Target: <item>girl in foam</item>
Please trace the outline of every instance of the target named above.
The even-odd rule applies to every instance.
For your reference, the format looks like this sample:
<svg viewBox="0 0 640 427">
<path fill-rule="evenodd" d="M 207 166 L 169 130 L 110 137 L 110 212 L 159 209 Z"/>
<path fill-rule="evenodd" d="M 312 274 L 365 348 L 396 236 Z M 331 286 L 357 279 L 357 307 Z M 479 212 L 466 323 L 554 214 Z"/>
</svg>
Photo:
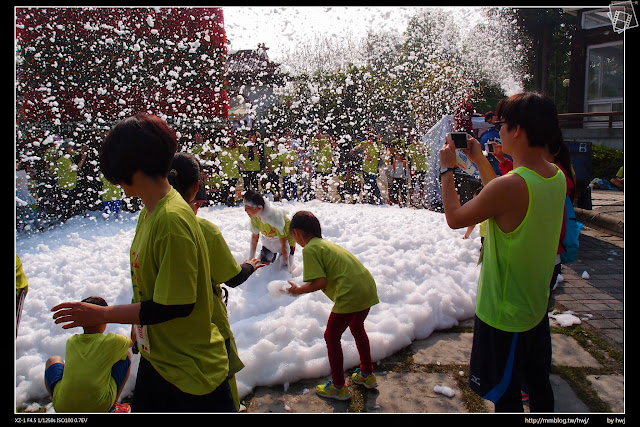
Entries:
<svg viewBox="0 0 640 427">
<path fill-rule="evenodd" d="M 289 230 L 290 220 L 283 210 L 271 205 L 262 195 L 254 191 L 249 190 L 243 197 L 244 208 L 247 215 L 251 218 L 250 225 L 251 236 L 249 258 L 254 258 L 256 252 L 258 241 L 261 239 L 263 245 L 259 256 L 260 261 L 264 263 L 274 263 L 280 253 L 280 266 L 282 269 L 290 272 L 296 242 L 290 234 Z"/>
</svg>

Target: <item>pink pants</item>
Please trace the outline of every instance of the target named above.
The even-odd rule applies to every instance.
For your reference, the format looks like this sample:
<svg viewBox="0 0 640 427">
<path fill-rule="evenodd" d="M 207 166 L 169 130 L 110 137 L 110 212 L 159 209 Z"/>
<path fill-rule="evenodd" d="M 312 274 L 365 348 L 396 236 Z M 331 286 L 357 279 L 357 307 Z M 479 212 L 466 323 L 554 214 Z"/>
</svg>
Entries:
<svg viewBox="0 0 640 427">
<path fill-rule="evenodd" d="M 364 322 L 369 312 L 369 308 L 358 312 L 340 314 L 331 312 L 324 335 L 324 337 L 327 347 L 333 385 L 339 387 L 345 384 L 342 348 L 341 345 L 341 337 L 348 326 L 355 340 L 360 357 L 360 368 L 362 373 L 369 374 L 373 373 L 373 366 L 371 358 L 369 340 L 364 327 Z"/>
</svg>

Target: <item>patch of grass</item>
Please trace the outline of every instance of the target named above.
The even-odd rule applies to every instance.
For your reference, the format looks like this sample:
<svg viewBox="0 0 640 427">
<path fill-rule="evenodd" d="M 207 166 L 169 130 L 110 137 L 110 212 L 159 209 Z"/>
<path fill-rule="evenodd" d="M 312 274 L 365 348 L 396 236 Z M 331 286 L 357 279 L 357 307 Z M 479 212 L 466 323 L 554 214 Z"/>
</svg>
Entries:
<svg viewBox="0 0 640 427">
<path fill-rule="evenodd" d="M 564 367 L 552 366 L 552 373 L 560 375 L 569 385 L 583 403 L 588 407 L 590 412 L 612 412 L 610 406 L 605 402 L 600 399 L 596 391 L 586 376 L 593 374 L 589 371 L 594 369 L 592 368 L 586 368 Z"/>
<path fill-rule="evenodd" d="M 624 355 L 594 333 L 578 325 L 563 328 L 552 328 L 552 333 L 560 333 L 570 336 L 576 340 L 582 348 L 598 361 L 603 366 L 598 368 L 588 367 L 572 367 L 552 366 L 552 373 L 559 375 L 565 380 L 583 403 L 588 406 L 590 412 L 612 412 L 610 405 L 600 399 L 591 382 L 587 377 L 591 375 L 624 375 Z"/>
</svg>

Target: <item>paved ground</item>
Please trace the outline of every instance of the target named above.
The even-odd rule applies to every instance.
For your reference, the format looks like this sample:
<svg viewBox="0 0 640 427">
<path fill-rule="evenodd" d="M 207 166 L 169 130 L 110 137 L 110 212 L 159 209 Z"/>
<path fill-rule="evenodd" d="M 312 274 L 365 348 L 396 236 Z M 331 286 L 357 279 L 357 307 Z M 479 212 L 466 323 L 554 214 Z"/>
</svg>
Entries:
<svg viewBox="0 0 640 427">
<path fill-rule="evenodd" d="M 551 378 L 554 391 L 556 413 L 571 415 L 588 413 L 592 418 L 598 414 L 613 414 L 624 419 L 625 405 L 624 374 L 624 193 L 620 191 L 594 191 L 592 195 L 593 211 L 577 211 L 578 219 L 585 222 L 581 236 L 578 258 L 574 263 L 564 266 L 562 272 L 563 280 L 554 292 L 551 304 L 559 316 L 552 320 L 553 369 Z M 471 349 L 472 323 L 470 318 L 454 330 L 434 332 L 428 339 L 416 341 L 402 351 L 376 364 L 377 389 L 370 390 L 348 382 L 353 398 L 346 402 L 326 400 L 315 395 L 315 386 L 326 381 L 329 377 L 304 380 L 286 387 L 256 387 L 253 394 L 246 399 L 246 413 L 329 413 L 352 412 L 385 413 L 450 413 L 493 412 L 493 404 L 478 397 L 467 388 L 468 362 Z M 446 386 L 455 392 L 453 398 L 434 391 L 435 386 Z M 566 319 L 574 326 L 566 326 Z"/>
</svg>

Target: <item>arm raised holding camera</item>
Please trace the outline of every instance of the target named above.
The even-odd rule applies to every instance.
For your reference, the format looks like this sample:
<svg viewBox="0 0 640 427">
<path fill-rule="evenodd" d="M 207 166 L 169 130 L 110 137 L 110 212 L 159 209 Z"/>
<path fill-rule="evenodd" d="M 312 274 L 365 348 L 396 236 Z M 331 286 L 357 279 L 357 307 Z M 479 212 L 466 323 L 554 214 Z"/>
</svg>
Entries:
<svg viewBox="0 0 640 427">
<path fill-rule="evenodd" d="M 470 135 L 467 135 L 467 149 L 461 149 L 466 156 L 477 166 L 483 185 L 487 185 L 491 180 L 497 177 L 493 168 L 485 156 L 482 149 L 481 143 Z M 456 148 L 447 138 L 447 142 L 441 151 L 440 157 L 441 167 L 449 167 L 443 164 L 442 151 L 446 149 L 450 151 L 449 152 L 446 159 L 447 165 L 454 164 L 450 167 L 455 167 L 456 155 Z"/>
<path fill-rule="evenodd" d="M 522 184 L 512 177 L 503 177 L 496 179 L 496 175 L 491 165 L 482 152 L 481 144 L 474 138 L 468 137 L 469 147 L 463 151 L 477 166 L 485 188 L 477 196 L 462 205 L 456 191 L 453 174 L 446 172 L 441 176 L 441 183 L 443 206 L 447 223 L 453 230 L 479 223 L 491 217 L 495 217 L 504 227 L 505 232 L 511 231 L 521 218 L 511 218 L 509 212 L 515 208 L 520 207 L 521 203 L 514 203 L 513 196 L 521 193 L 519 186 Z M 455 168 L 457 156 L 455 147 L 447 142 L 439 153 L 441 169 L 450 168 Z"/>
</svg>

